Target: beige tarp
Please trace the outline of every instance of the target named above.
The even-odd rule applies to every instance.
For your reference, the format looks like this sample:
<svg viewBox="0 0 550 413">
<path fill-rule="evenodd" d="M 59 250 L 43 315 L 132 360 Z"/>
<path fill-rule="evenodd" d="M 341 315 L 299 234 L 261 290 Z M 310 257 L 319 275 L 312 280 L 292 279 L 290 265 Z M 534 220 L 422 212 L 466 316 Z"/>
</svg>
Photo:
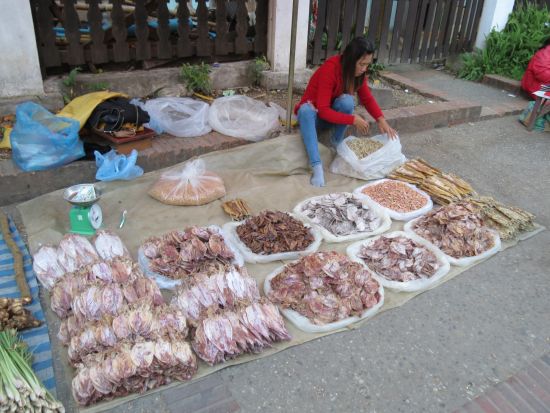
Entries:
<svg viewBox="0 0 550 413">
<path fill-rule="evenodd" d="M 224 224 L 229 220 L 220 205 L 223 200 L 243 197 L 255 212 L 265 209 L 291 211 L 297 203 L 311 196 L 338 191 L 351 191 L 365 182 L 355 179 L 326 173 L 327 187 L 314 189 L 309 183 L 309 170 L 305 151 L 299 135 L 290 135 L 224 151 L 211 153 L 201 157 L 206 163 L 208 169 L 217 172 L 224 180 L 227 191 L 227 197 L 204 206 L 194 207 L 181 207 L 164 205 L 147 195 L 147 191 L 163 171 L 151 172 L 138 179 L 128 182 L 98 183 L 103 193 L 99 202 L 104 214 L 104 227 L 114 229 L 121 237 L 135 258 L 140 242 L 149 236 L 192 225 Z M 68 231 L 68 213 L 70 205 L 63 200 L 62 191 L 56 191 L 19 205 L 32 253 L 42 244 L 59 242 L 63 234 Z M 293 338 L 288 342 L 278 344 L 261 354 L 247 355 L 214 367 L 202 363 L 194 380 L 231 365 L 245 362 L 272 354 L 282 350 L 328 334 L 309 334 L 301 332 L 287 322 L 287 327 Z M 385 300 L 381 312 L 402 305 L 419 293 L 393 293 L 386 289 Z M 256 278 L 262 290 L 264 277 L 283 263 L 246 265 L 250 274 Z M 141 395 L 132 395 L 99 404 L 83 410 L 95 412 L 110 408 Z M 323 243 L 320 249 L 344 252 L 349 243 L 332 244 Z M 327 147 L 321 146 L 321 152 L 326 171 L 333 155 Z M 451 267 L 451 271 L 440 283 L 446 282 L 469 268 Z M 74 373 L 65 359 L 65 377 L 57 377 L 58 381 L 70 382 Z M 122 210 L 128 210 L 125 226 L 119 231 L 118 226 Z M 394 222 L 390 230 L 402 229 L 402 223 Z M 503 249 L 510 247 L 516 243 L 504 242 Z M 367 320 L 348 328 L 356 328 L 368 322 Z M 537 231 L 525 235 L 524 239 L 543 229 L 539 227 Z M 58 326 L 50 326 L 56 334 Z M 169 386 L 186 385 L 179 383 L 174 383 Z"/>
</svg>

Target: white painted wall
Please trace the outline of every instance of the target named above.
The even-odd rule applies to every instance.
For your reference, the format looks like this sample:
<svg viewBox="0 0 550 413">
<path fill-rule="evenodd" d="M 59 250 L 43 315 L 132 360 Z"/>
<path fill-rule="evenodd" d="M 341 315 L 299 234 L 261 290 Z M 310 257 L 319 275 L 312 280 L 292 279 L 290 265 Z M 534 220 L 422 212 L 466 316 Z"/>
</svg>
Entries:
<svg viewBox="0 0 550 413">
<path fill-rule="evenodd" d="M 480 20 L 479 27 L 475 43 L 475 47 L 482 48 L 485 46 L 485 41 L 486 37 L 493 28 L 500 31 L 505 27 L 509 14 L 512 12 L 515 0 L 485 0 Z"/>
<path fill-rule="evenodd" d="M 288 71 L 289 67 L 290 47 L 292 16 L 292 8 L 293 0 L 271 0 L 269 4 L 268 35 L 268 45 L 267 56 L 273 71 L 277 72 Z M 309 18 L 309 0 L 299 0 L 296 40 L 295 71 L 306 69 L 307 51 L 308 20 Z"/>
<path fill-rule="evenodd" d="M 0 50 L 2 50 L 2 57 L 0 61 L 0 97 L 8 97 L 30 95 L 42 95 L 44 92 L 36 43 L 30 5 L 29 1 L 13 0 L 0 0 L 0 43 Z"/>
</svg>

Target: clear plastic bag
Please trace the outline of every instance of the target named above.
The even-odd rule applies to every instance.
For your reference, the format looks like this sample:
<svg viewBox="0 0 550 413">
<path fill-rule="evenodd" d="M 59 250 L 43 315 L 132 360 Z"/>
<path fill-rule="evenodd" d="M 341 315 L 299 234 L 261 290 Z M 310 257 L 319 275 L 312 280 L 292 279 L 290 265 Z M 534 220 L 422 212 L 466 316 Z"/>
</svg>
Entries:
<svg viewBox="0 0 550 413">
<path fill-rule="evenodd" d="M 238 95 L 223 97 L 214 100 L 209 112 L 209 125 L 216 131 L 225 135 L 252 141 L 259 141 L 268 137 L 271 132 L 279 128 L 279 113 L 277 109 L 266 105 L 262 102 L 246 96 Z"/>
<path fill-rule="evenodd" d="M 149 195 L 163 203 L 171 205 L 202 205 L 213 201 L 224 196 L 226 192 L 222 178 L 215 174 L 206 170 L 205 162 L 201 159 L 197 159 L 189 162 L 182 168 L 173 169 L 162 174 L 161 176 L 149 191 Z"/>
<path fill-rule="evenodd" d="M 118 154 L 114 149 L 103 155 L 97 151 L 94 151 L 97 169 L 96 178 L 101 181 L 126 180 L 130 180 L 143 175 L 143 169 L 136 164 L 138 153 L 134 148 L 128 158 L 126 155 Z"/>
<path fill-rule="evenodd" d="M 406 159 L 401 150 L 401 145 L 399 139 L 392 140 L 388 138 L 387 134 L 373 136 L 370 139 L 383 143 L 383 147 L 362 159 L 359 159 L 355 153 L 351 150 L 347 144 L 348 141 L 359 138 L 352 136 L 345 138 L 337 147 L 337 155 L 331 165 L 329 170 L 333 173 L 352 177 L 365 180 L 369 180 L 383 178 L 389 174 L 395 168 L 403 163 Z"/>
<path fill-rule="evenodd" d="M 45 170 L 63 165 L 83 157 L 85 153 L 78 134 L 80 127 L 79 122 L 70 118 L 57 117 L 41 106 L 33 102 L 26 102 L 16 106 L 16 122 L 10 136 L 13 153 L 13 160 L 23 171 L 32 171 Z"/>
<path fill-rule="evenodd" d="M 169 97 L 152 99 L 140 104 L 140 107 L 148 112 L 150 119 L 148 125 L 158 133 L 166 132 L 177 137 L 194 137 L 204 135 L 212 130 L 208 123 L 208 115 L 210 106 L 207 103 L 189 98 Z"/>
</svg>

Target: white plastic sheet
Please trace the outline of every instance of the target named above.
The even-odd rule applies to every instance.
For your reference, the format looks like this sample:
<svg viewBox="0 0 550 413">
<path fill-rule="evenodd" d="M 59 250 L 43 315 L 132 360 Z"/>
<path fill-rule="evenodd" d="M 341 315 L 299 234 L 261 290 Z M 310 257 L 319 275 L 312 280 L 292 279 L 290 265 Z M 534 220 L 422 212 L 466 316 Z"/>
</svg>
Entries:
<svg viewBox="0 0 550 413">
<path fill-rule="evenodd" d="M 268 106 L 262 102 L 246 96 L 238 95 L 216 98 L 210 108 L 208 121 L 211 127 L 216 131 L 225 135 L 252 141 L 259 141 L 268 137 L 270 133 L 279 128 L 279 113 L 276 108 Z"/>
<path fill-rule="evenodd" d="M 348 246 L 346 250 L 347 254 L 352 260 L 361 264 L 369 269 L 374 275 L 377 281 L 385 287 L 397 291 L 412 292 L 425 290 L 435 284 L 449 272 L 450 268 L 450 264 L 445 255 L 436 247 L 417 235 L 400 231 L 396 231 L 376 236 L 367 240 L 359 241 Z M 384 276 L 368 266 L 363 259 L 358 257 L 361 247 L 370 245 L 382 236 L 390 238 L 394 238 L 402 236 L 408 238 L 425 247 L 434 253 L 440 266 L 438 270 L 430 277 L 424 276 L 416 280 L 401 282 L 388 279 Z"/>
</svg>

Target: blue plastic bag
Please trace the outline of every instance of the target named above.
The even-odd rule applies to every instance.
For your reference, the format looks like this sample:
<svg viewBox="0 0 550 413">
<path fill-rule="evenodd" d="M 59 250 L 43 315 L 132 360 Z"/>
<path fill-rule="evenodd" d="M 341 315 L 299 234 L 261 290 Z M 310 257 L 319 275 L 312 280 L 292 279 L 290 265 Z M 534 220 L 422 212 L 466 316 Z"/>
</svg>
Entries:
<svg viewBox="0 0 550 413">
<path fill-rule="evenodd" d="M 25 102 L 16 107 L 16 121 L 10 136 L 14 161 L 23 171 L 35 171 L 48 169 L 60 166 L 81 158 L 85 155 L 83 144 L 80 140 L 78 134 L 80 127 L 79 121 L 54 115 L 41 106 L 33 102 Z"/>
<path fill-rule="evenodd" d="M 94 151 L 97 169 L 96 175 L 96 179 L 102 181 L 125 180 L 130 180 L 140 176 L 143 174 L 143 169 L 135 164 L 139 153 L 134 149 L 128 157 L 124 155 L 118 154 L 114 149 L 103 155 L 97 151 Z"/>
</svg>

